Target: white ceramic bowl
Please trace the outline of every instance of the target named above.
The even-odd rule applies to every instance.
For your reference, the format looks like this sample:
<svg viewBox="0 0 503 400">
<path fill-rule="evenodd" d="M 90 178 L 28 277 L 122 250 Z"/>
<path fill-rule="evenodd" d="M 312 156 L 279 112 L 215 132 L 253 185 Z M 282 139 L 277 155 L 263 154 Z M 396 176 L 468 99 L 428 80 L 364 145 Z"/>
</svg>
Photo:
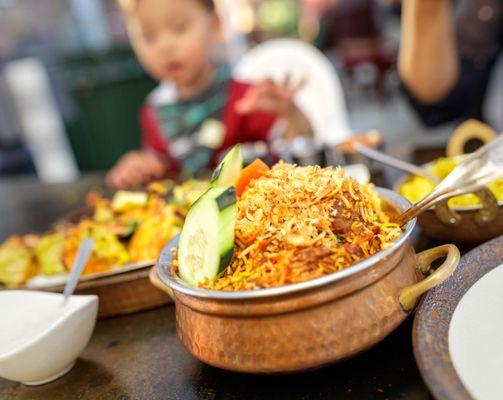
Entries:
<svg viewBox="0 0 503 400">
<path fill-rule="evenodd" d="M 71 296 L 63 307 L 63 298 L 61 294 L 34 291 L 6 290 L 0 292 L 0 377 L 30 385 L 40 385 L 56 379 L 68 372 L 73 366 L 76 359 L 86 346 L 92 334 L 96 322 L 98 307 L 98 296 Z"/>
</svg>

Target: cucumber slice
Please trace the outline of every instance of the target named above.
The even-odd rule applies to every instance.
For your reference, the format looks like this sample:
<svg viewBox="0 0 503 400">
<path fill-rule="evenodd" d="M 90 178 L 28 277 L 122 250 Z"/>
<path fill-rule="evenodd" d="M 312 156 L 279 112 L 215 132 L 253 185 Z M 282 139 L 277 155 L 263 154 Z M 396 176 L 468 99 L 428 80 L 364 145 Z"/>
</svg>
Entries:
<svg viewBox="0 0 503 400">
<path fill-rule="evenodd" d="M 122 239 L 126 239 L 132 236 L 139 224 L 137 221 L 129 221 L 126 226 L 122 227 L 122 228 L 118 234 L 118 236 Z"/>
<path fill-rule="evenodd" d="M 200 197 L 189 210 L 180 237 L 178 249 L 179 274 L 182 279 L 192 286 L 196 286 L 207 278 L 213 280 L 217 278 L 218 274 L 228 266 L 232 258 L 234 242 L 234 229 L 236 214 L 236 197 L 234 188 L 211 188 Z"/>
<path fill-rule="evenodd" d="M 222 211 L 227 208 L 227 207 L 236 203 L 236 191 L 234 187 L 230 186 L 229 188 L 214 191 L 217 197 L 215 199 L 219 208 L 220 211 Z"/>
<path fill-rule="evenodd" d="M 241 172 L 243 165 L 243 159 L 241 150 L 239 144 L 237 144 L 227 153 L 222 161 L 219 165 L 214 171 L 211 180 L 211 186 L 214 187 L 225 188 L 231 186 L 235 186 Z"/>
</svg>

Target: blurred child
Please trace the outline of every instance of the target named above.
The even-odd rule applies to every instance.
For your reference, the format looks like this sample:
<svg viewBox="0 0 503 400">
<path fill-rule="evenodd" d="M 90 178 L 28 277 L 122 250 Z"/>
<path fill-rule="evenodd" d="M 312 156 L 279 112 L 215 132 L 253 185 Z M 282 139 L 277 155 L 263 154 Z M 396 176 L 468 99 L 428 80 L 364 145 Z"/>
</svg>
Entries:
<svg viewBox="0 0 503 400">
<path fill-rule="evenodd" d="M 194 174 L 215 164 L 219 154 L 228 147 L 240 142 L 267 140 L 272 128 L 283 127 L 286 138 L 302 134 L 311 134 L 310 124 L 294 102 L 293 97 L 303 84 L 292 86 L 287 77 L 281 86 L 267 79 L 254 86 L 234 80 L 227 65 L 217 63 L 213 56 L 219 33 L 219 23 L 212 0 L 119 0 L 126 19 L 132 45 L 142 65 L 160 84 L 148 97 L 140 113 L 140 122 L 143 133 L 143 149 L 125 154 L 107 175 L 107 181 L 111 186 L 119 188 L 139 186 L 174 171 L 184 171 Z"/>
</svg>

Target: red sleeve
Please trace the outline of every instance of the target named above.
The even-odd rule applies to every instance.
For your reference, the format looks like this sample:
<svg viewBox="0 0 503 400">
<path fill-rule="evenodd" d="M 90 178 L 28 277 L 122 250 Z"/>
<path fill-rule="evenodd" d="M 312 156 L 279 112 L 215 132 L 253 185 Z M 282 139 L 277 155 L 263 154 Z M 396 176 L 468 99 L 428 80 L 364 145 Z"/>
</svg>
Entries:
<svg viewBox="0 0 503 400">
<path fill-rule="evenodd" d="M 223 149 L 240 142 L 262 141 L 266 141 L 273 125 L 277 118 L 275 114 L 265 113 L 255 113 L 247 115 L 240 115 L 235 110 L 235 106 L 236 102 L 243 98 L 247 90 L 252 86 L 249 84 L 232 80 L 230 86 L 228 99 L 224 113 L 224 122 L 226 126 L 226 136 L 224 140 Z"/>
<path fill-rule="evenodd" d="M 164 138 L 160 130 L 159 124 L 155 113 L 155 109 L 149 104 L 144 104 L 139 113 L 139 119 L 142 135 L 142 148 L 153 151 L 166 157 L 166 158 L 174 167 L 179 168 L 179 162 L 170 154 L 168 143 Z"/>
</svg>

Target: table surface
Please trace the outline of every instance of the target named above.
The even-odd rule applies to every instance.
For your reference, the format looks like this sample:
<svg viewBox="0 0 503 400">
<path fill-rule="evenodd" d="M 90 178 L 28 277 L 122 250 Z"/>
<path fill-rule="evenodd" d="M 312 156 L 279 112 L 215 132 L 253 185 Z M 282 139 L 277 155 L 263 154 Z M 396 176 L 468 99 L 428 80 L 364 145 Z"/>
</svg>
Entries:
<svg viewBox="0 0 503 400">
<path fill-rule="evenodd" d="M 240 374 L 229 372 L 205 365 L 187 353 L 177 338 L 174 307 L 170 305 L 150 311 L 98 321 L 92 339 L 72 370 L 59 380 L 40 387 L 30 387 L 0 379 L 0 400 L 73 399 L 240 399 L 402 399 L 415 400 L 431 398 L 414 361 L 411 338 L 412 322 L 411 317 L 387 338 L 371 350 L 347 361 L 320 370 L 299 374 L 268 376 Z M 13 233 L 43 232 L 53 221 L 82 204 L 85 194 L 89 189 L 102 186 L 102 176 L 92 174 L 70 184 L 56 185 L 42 185 L 32 178 L 0 181 L 0 240 Z"/>
</svg>

